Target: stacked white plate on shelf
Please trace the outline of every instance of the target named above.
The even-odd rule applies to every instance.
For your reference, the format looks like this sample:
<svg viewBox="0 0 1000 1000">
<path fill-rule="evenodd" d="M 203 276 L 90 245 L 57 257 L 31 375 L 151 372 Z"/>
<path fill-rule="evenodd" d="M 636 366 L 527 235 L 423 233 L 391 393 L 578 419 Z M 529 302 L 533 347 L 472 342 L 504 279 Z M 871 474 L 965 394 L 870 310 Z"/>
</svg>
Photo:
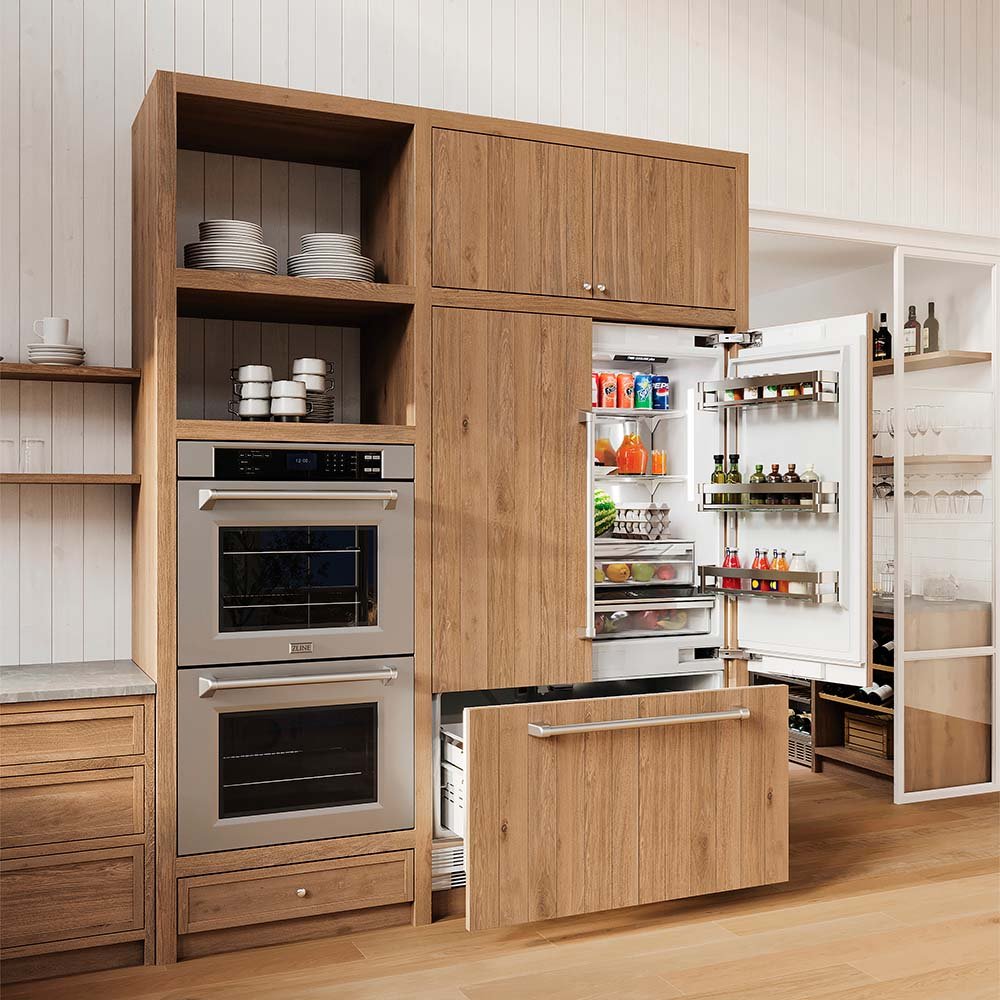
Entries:
<svg viewBox="0 0 1000 1000">
<path fill-rule="evenodd" d="M 275 249 L 264 244 L 261 226 L 254 223 L 240 220 L 220 219 L 205 221 L 199 224 L 199 242 L 184 245 L 184 267 L 192 268 L 249 271 L 258 273 L 277 274 L 278 257 Z"/>
<path fill-rule="evenodd" d="M 315 233 L 302 236 L 300 253 L 289 256 L 287 262 L 287 272 L 289 276 L 370 281 L 375 281 L 375 266 L 373 260 L 362 255 L 359 238 L 350 234 L 336 233 Z"/>
<path fill-rule="evenodd" d="M 86 351 L 81 347 L 69 344 L 32 343 L 27 346 L 28 358 L 31 363 L 37 364 L 78 366 L 83 364 Z"/>
</svg>

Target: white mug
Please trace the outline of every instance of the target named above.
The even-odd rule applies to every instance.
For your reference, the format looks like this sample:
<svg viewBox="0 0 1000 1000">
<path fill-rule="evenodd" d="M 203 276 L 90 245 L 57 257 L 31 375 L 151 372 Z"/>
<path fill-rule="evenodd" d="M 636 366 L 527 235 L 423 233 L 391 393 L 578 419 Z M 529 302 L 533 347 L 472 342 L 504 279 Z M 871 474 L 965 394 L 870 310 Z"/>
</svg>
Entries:
<svg viewBox="0 0 1000 1000">
<path fill-rule="evenodd" d="M 330 363 L 323 359 L 317 358 L 300 358 L 294 360 L 292 368 L 293 375 L 303 374 L 326 375 L 331 369 Z"/>
<path fill-rule="evenodd" d="M 304 399 L 287 398 L 276 398 L 271 400 L 270 409 L 271 414 L 277 416 L 305 416 L 307 411 L 306 402 Z"/>
<path fill-rule="evenodd" d="M 45 317 L 33 322 L 33 331 L 36 337 L 44 343 L 56 345 L 63 345 L 68 342 L 69 330 L 69 319 L 60 317 Z"/>
<path fill-rule="evenodd" d="M 266 382 L 247 382 L 241 384 L 240 389 L 241 398 L 245 400 L 250 399 L 268 399 L 270 395 L 270 383 Z"/>
<path fill-rule="evenodd" d="M 253 382 L 270 382 L 273 378 L 273 373 L 270 366 L 256 364 L 242 365 L 237 369 L 232 369 L 236 373 L 235 380 L 240 383 Z"/>
<path fill-rule="evenodd" d="M 267 399 L 252 399 L 241 399 L 238 404 L 237 412 L 241 418 L 262 417 L 266 417 L 269 412 L 269 403 Z M 234 412 L 233 405 L 233 401 L 229 404 L 230 412 Z"/>
<path fill-rule="evenodd" d="M 306 394 L 306 387 L 302 383 L 292 380 L 278 380 L 271 383 L 270 392 L 271 399 L 286 398 L 304 399 Z"/>
<path fill-rule="evenodd" d="M 325 392 L 327 388 L 327 381 L 326 377 L 322 375 L 306 374 L 294 374 L 293 380 L 304 385 L 308 392 Z"/>
</svg>

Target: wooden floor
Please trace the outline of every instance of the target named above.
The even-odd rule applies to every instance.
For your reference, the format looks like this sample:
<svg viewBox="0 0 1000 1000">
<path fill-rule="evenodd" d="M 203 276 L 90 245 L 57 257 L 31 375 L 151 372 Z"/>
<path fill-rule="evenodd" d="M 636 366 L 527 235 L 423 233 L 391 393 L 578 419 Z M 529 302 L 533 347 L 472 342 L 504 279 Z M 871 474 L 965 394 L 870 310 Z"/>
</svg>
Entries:
<svg viewBox="0 0 1000 1000">
<path fill-rule="evenodd" d="M 257 1000 L 385 998 L 591 1000 L 603 998 L 696 998 L 720 1000 L 996 1000 L 1000 995 L 1000 905 L 998 801 L 989 797 L 893 807 L 888 782 L 830 765 L 822 776 L 792 765 L 791 880 L 787 885 L 538 924 L 507 931 L 466 934 L 461 921 L 452 919 L 421 929 L 401 928 L 199 959 L 171 967 L 128 969 L 5 988 L 4 1000 L 99 997 L 153 1000 Z"/>
</svg>

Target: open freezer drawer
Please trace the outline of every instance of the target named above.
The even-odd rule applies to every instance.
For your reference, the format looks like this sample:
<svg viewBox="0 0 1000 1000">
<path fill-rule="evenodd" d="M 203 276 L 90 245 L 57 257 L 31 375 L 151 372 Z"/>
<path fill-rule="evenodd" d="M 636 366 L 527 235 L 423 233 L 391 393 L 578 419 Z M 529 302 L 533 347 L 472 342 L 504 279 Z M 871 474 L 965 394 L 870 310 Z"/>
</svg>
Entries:
<svg viewBox="0 0 1000 1000">
<path fill-rule="evenodd" d="M 784 686 L 751 687 L 472 708 L 464 710 L 467 883 L 466 923 L 473 930 L 785 881 L 788 876 L 787 702 Z"/>
</svg>

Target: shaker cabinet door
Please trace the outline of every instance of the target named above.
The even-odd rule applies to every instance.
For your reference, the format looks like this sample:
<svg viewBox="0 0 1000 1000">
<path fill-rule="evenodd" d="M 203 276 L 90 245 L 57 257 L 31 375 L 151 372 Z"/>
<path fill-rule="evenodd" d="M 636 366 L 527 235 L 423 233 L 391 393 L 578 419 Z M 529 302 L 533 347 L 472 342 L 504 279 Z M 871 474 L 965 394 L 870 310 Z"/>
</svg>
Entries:
<svg viewBox="0 0 1000 1000">
<path fill-rule="evenodd" d="M 433 690 L 442 691 L 589 681 L 591 668 L 590 645 L 576 633 L 586 625 L 586 533 L 590 528 L 590 501 L 587 490 L 588 461 L 585 426 L 579 422 L 579 411 L 590 408 L 591 322 L 587 319 L 460 309 L 434 309 L 432 339 L 432 648 Z"/>
<path fill-rule="evenodd" d="M 433 139 L 432 195 L 433 213 L 433 282 L 436 286 L 559 296 L 591 297 L 592 273 L 592 153 L 590 149 L 436 128 Z"/>
<path fill-rule="evenodd" d="M 784 881 L 788 878 L 787 702 L 783 686 L 756 687 L 474 708 L 465 710 L 467 928 L 475 930 Z"/>
<path fill-rule="evenodd" d="M 736 168 L 606 151 L 594 151 L 594 268 L 595 298 L 707 308 L 730 309 L 737 308 L 737 226 L 746 226 L 746 218 L 738 219 L 737 176 Z"/>
</svg>

